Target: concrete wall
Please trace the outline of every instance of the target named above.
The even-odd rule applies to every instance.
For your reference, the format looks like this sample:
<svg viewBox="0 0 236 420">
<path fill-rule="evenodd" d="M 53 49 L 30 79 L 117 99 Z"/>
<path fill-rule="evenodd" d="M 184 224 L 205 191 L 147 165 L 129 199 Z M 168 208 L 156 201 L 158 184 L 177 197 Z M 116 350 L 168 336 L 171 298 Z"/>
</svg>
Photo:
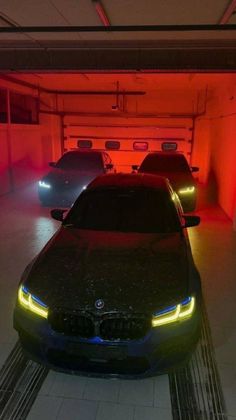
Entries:
<svg viewBox="0 0 236 420">
<path fill-rule="evenodd" d="M 215 111 L 218 116 L 211 121 L 211 166 L 213 174 L 214 174 L 217 187 L 218 195 L 217 195 L 219 204 L 231 219 L 235 218 L 236 208 L 236 98 L 231 100 L 226 96 L 221 95 L 221 99 L 216 104 Z"/>
</svg>

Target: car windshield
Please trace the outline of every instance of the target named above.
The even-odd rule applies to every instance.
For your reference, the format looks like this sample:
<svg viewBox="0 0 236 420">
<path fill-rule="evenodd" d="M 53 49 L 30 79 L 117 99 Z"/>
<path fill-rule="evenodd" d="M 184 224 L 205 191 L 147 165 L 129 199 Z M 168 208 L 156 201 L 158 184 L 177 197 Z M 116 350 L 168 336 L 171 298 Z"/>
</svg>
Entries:
<svg viewBox="0 0 236 420">
<path fill-rule="evenodd" d="M 102 159 L 100 154 L 95 152 L 95 153 L 68 152 L 61 157 L 57 163 L 55 167 L 66 170 L 78 170 L 85 171 L 102 170 L 103 168 Z"/>
<path fill-rule="evenodd" d="M 139 172 L 147 172 L 151 173 L 160 172 L 189 172 L 189 167 L 185 158 L 183 155 L 164 155 L 166 154 L 161 155 L 149 154 L 144 160 L 140 166 Z"/>
<path fill-rule="evenodd" d="M 168 192 L 154 189 L 134 188 L 127 189 L 119 188 L 108 188 L 104 189 L 90 190 L 84 192 L 78 199 L 69 213 L 63 224 L 81 229 L 104 231 L 130 232 L 143 233 L 160 233 L 177 232 L 180 228 L 180 224 L 175 207 Z"/>
</svg>

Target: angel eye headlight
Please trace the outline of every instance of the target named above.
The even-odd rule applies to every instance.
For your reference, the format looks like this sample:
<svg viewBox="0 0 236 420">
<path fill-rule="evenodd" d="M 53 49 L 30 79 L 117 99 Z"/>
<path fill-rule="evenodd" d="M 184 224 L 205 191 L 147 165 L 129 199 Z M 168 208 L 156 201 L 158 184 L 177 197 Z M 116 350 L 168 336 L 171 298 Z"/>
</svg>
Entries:
<svg viewBox="0 0 236 420">
<path fill-rule="evenodd" d="M 195 297 L 191 296 L 189 296 L 180 303 L 176 305 L 169 307 L 168 307 L 161 311 L 155 314 L 153 314 L 152 321 L 152 327 L 156 327 L 179 321 L 190 318 L 192 315 L 194 311 L 195 307 Z"/>
<path fill-rule="evenodd" d="M 195 189 L 195 187 L 193 186 L 188 186 L 190 187 L 183 188 L 178 191 L 178 193 L 183 195 L 184 194 L 190 194 L 194 193 Z"/>
<path fill-rule="evenodd" d="M 52 186 L 48 183 L 44 181 L 39 181 L 38 183 L 39 187 L 47 189 L 50 189 L 51 187 Z"/>
<path fill-rule="evenodd" d="M 30 293 L 29 292 L 29 291 L 25 286 L 21 285 L 18 291 L 18 301 L 21 306 L 30 311 L 42 317 L 47 319 L 48 315 L 48 307 L 38 298 Z"/>
</svg>

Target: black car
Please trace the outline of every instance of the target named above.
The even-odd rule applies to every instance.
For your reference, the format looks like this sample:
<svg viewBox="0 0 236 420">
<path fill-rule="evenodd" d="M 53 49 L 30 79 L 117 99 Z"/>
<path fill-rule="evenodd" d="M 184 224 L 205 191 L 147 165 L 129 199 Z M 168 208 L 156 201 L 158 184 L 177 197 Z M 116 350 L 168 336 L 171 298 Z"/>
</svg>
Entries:
<svg viewBox="0 0 236 420">
<path fill-rule="evenodd" d="M 190 212 L 195 210 L 196 206 L 197 191 L 196 182 L 191 172 L 196 172 L 200 169 L 197 167 L 190 167 L 184 155 L 180 153 L 174 152 L 154 152 L 150 153 L 146 156 L 138 169 L 138 172 L 143 173 L 148 173 L 155 174 L 161 176 L 167 177 L 180 199 L 182 205 L 185 212 Z M 137 168 L 135 164 L 133 168 Z"/>
<path fill-rule="evenodd" d="M 17 300 L 14 312 L 14 327 L 18 331 L 21 344 L 29 357 L 51 368 L 89 374 L 127 376 L 144 376 L 163 372 L 174 368 L 187 359 L 195 347 L 199 337 L 201 290 L 199 274 L 194 264 L 186 228 L 199 224 L 199 216 L 183 216 L 178 197 L 165 178 L 144 174 L 113 174 L 101 176 L 94 180 L 80 196 L 66 215 L 64 209 L 55 209 L 50 212 L 54 218 L 62 221 L 62 226 L 24 272 L 19 287 Z"/>
<path fill-rule="evenodd" d="M 95 177 L 103 173 L 108 173 L 114 171 L 112 162 L 110 156 L 106 152 L 91 150 L 75 150 L 67 152 L 56 162 L 50 162 L 49 164 L 52 168 L 50 172 L 45 175 L 38 183 L 38 193 L 41 204 L 47 206 L 53 205 L 70 206 L 76 199 L 79 195 Z"/>
</svg>

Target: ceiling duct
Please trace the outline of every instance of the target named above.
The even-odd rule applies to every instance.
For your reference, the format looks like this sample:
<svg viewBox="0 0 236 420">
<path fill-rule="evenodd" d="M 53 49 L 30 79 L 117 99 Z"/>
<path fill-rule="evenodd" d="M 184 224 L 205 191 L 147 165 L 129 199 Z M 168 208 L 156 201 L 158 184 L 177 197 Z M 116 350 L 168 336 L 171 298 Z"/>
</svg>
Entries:
<svg viewBox="0 0 236 420">
<path fill-rule="evenodd" d="M 100 0 L 92 0 L 93 4 L 94 3 L 96 11 L 98 15 L 100 20 L 104 26 L 108 27 L 111 26 L 109 19 L 102 3 Z"/>
</svg>

